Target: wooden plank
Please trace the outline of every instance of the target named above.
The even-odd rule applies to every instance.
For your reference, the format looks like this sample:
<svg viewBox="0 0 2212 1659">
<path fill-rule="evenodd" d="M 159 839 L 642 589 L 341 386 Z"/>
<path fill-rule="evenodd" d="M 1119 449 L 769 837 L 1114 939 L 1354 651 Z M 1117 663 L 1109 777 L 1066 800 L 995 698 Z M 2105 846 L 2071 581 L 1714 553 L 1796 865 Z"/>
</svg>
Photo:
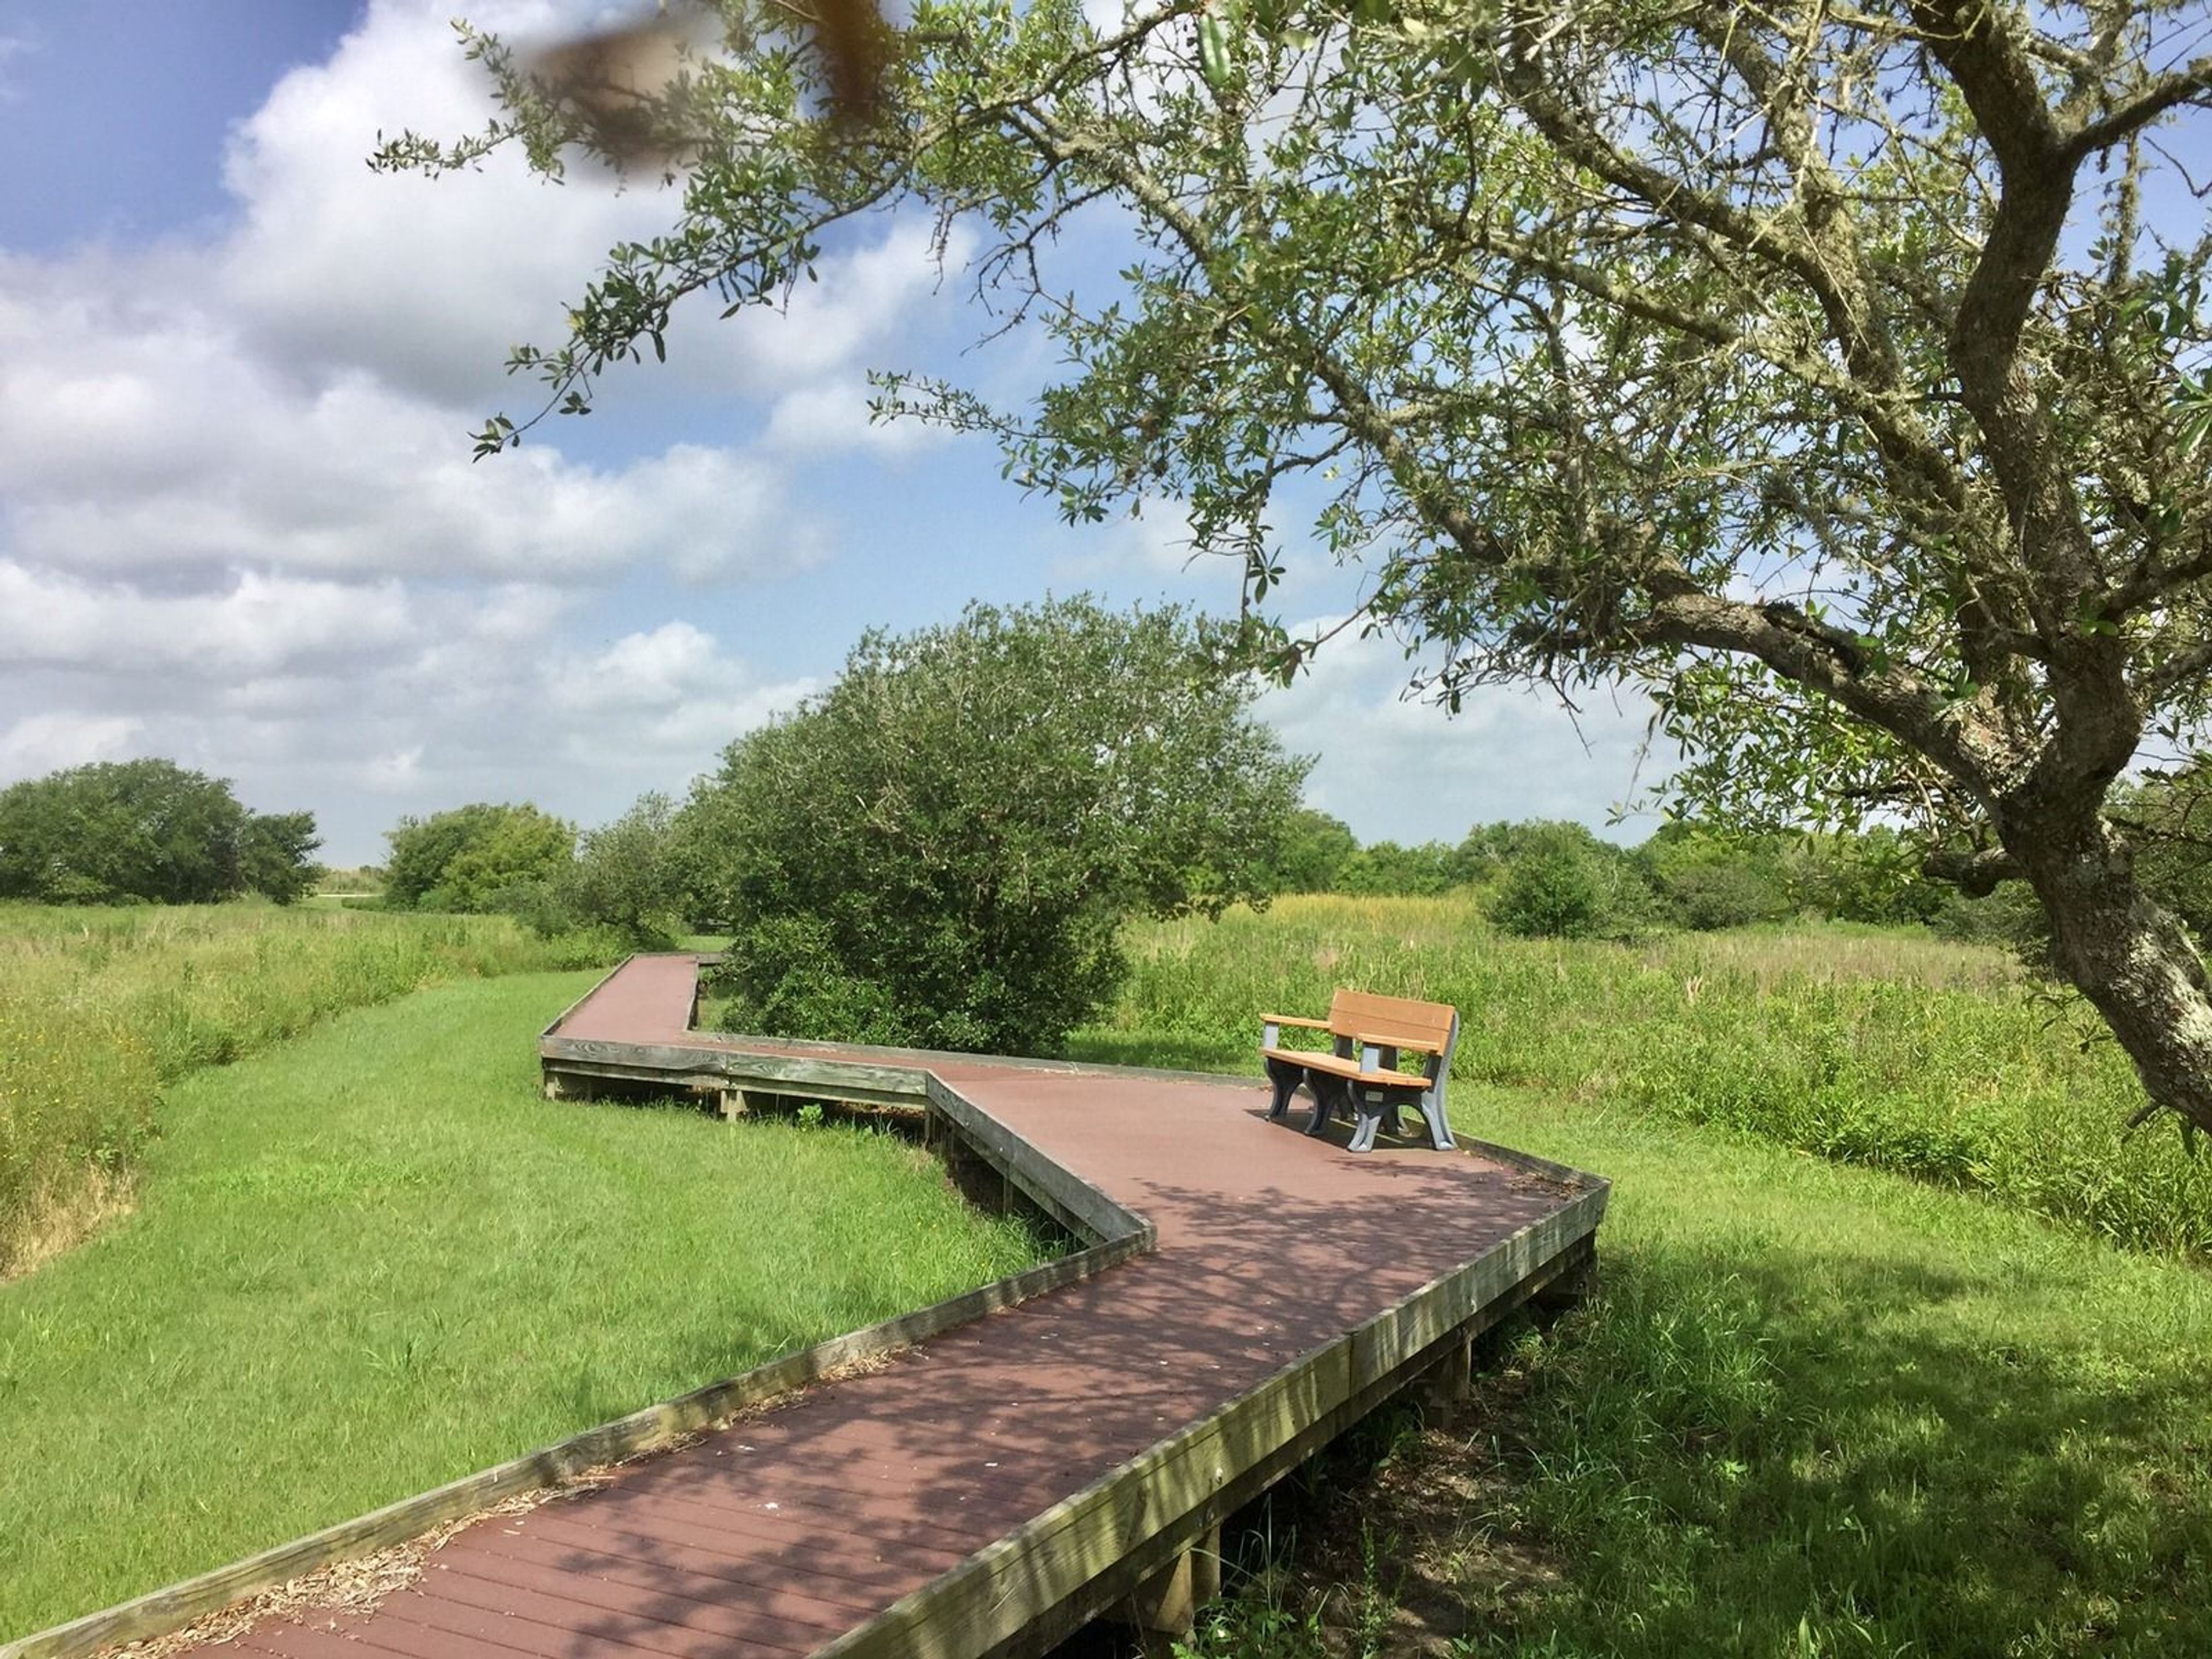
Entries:
<svg viewBox="0 0 2212 1659">
<path fill-rule="evenodd" d="M 919 1101 L 927 1097 L 927 1073 L 921 1069 L 850 1060 L 726 1050 L 699 1044 L 629 1043 L 556 1036 L 541 1038 L 539 1053 L 544 1062 L 575 1062 L 690 1075 L 709 1073 L 772 1087 L 770 1091 L 803 1095 L 813 1091 L 834 1098 L 840 1088 L 865 1090 L 868 1096 Z"/>
<path fill-rule="evenodd" d="M 0 1659 L 74 1659 L 111 1645 L 165 1635 L 224 1607 L 322 1566 L 406 1541 L 448 1522 L 472 1515 L 511 1497 L 553 1486 L 588 1469 L 622 1461 L 673 1443 L 734 1413 L 794 1391 L 844 1366 L 902 1349 L 978 1317 L 1093 1276 L 1152 1247 L 1148 1233 L 1137 1232 L 1109 1241 L 925 1308 L 839 1337 L 591 1429 L 577 1436 L 139 1598 L 0 1646 Z"/>
<path fill-rule="evenodd" d="M 1480 1314 L 1484 1292 L 1494 1304 L 1546 1262 L 1565 1259 L 1602 1210 L 1589 1196 L 1565 1211 L 1529 1224 L 1463 1268 L 1431 1282 L 1382 1316 L 1288 1366 L 1259 1387 L 1106 1475 L 819 1651 L 816 1659 L 969 1659 L 1066 1623 L 1054 1613 L 1090 1591 L 1087 1603 L 1101 1608 L 1219 1515 L 1249 1472 L 1265 1470 L 1272 1480 L 1341 1428 L 1343 1411 L 1358 1403 L 1359 1413 L 1432 1362 L 1437 1342 Z"/>
<path fill-rule="evenodd" d="M 1060 1164 L 1018 1133 L 972 1103 L 933 1074 L 927 1074 L 930 1106 L 969 1144 L 1042 1207 L 1084 1237 L 1103 1240 L 1135 1234 L 1150 1240 L 1153 1232 L 1151 1222 L 1114 1200 L 1101 1188 Z"/>
<path fill-rule="evenodd" d="M 539 1034 L 542 1040 L 551 1036 L 588 1000 L 625 969 L 635 957 L 636 953 L 631 953 L 577 999 L 565 1008 Z"/>
<path fill-rule="evenodd" d="M 818 1651 L 814 1659 L 963 1659 L 1012 1638 L 1085 1586 L 1135 1562 L 1148 1571 L 1171 1550 L 1145 1558 L 1139 1547 L 1204 1505 L 1231 1482 L 1233 1472 L 1323 1416 L 1350 1393 L 1346 1345 L 1339 1341 L 1287 1367 L 1264 1383 L 1058 1504 Z"/>
<path fill-rule="evenodd" d="M 695 1068 L 710 1058 L 702 1050 L 693 1054 L 694 1069 L 559 1059 L 541 1060 L 542 1073 L 550 1079 L 605 1079 L 702 1094 L 719 1094 L 732 1087 L 749 1088 L 750 1091 L 834 1101 L 878 1109 L 916 1114 L 927 1110 L 926 1095 L 904 1086 L 896 1091 L 872 1090 L 844 1081 L 826 1085 L 817 1083 L 799 1085 L 780 1078 L 752 1074 L 744 1068 L 714 1065 L 710 1070 Z"/>
<path fill-rule="evenodd" d="M 1563 1208 L 1520 1230 L 1468 1264 L 1438 1278 L 1395 1307 L 1357 1326 L 1349 1335 L 1355 1387 L 1395 1374 L 1513 1287 L 1528 1279 L 1594 1230 L 1603 1211 L 1603 1194 L 1585 1194 Z"/>
</svg>

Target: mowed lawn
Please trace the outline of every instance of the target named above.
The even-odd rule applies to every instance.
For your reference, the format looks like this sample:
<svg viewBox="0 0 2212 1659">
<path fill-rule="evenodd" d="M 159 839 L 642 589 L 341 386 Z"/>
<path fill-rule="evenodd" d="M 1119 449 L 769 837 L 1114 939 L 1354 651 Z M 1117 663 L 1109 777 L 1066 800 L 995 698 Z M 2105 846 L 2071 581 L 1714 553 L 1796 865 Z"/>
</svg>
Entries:
<svg viewBox="0 0 2212 1659">
<path fill-rule="evenodd" d="M 929 1303 L 1039 1260 L 1040 1243 L 1017 1223 L 982 1218 L 960 1202 L 933 1159 L 897 1139 L 854 1129 L 769 1122 L 727 1126 L 689 1110 L 543 1102 L 533 1035 L 594 977 L 570 973 L 451 984 L 337 1020 L 260 1058 L 190 1076 L 167 1091 L 134 1215 L 0 1291 L 0 1641 L 81 1614 L 465 1474 L 793 1348 Z"/>
</svg>

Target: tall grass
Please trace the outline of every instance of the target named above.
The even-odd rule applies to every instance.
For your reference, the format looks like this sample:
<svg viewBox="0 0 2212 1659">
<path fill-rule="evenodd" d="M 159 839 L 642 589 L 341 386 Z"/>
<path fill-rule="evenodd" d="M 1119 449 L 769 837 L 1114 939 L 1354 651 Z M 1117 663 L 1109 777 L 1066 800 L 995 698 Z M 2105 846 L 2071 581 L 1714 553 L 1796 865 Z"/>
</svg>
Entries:
<svg viewBox="0 0 2212 1659">
<path fill-rule="evenodd" d="M 295 1035 L 341 1010 L 386 1000 L 441 979 L 569 966 L 608 957 L 605 943 L 539 942 L 504 918 L 407 915 L 238 905 L 86 909 L 0 905 L 0 1279 L 64 1246 L 122 1200 L 146 1140 L 158 1130 L 161 1091 L 197 1068 L 226 1063 Z"/>
<path fill-rule="evenodd" d="M 1258 1012 L 1320 1012 L 1339 984 L 1454 1003 L 1464 1018 L 1454 1079 L 1550 1092 L 1591 1105 L 1675 1121 L 1717 1124 L 1822 1157 L 1905 1172 L 1947 1187 L 1971 1189 L 2134 1248 L 2212 1255 L 2212 1161 L 2189 1158 L 2169 1133 L 2123 1130 L 2139 1090 L 2120 1051 L 2031 993 L 2001 952 L 1897 932 L 1832 925 L 1722 935 L 1684 935 L 1642 945 L 1524 941 L 1494 934 L 1467 898 L 1376 900 L 1328 896 L 1281 899 L 1269 912 L 1139 928 L 1128 939 L 1135 971 L 1107 1019 L 1077 1037 L 1075 1051 L 1086 1056 L 1255 1071 Z"/>
</svg>

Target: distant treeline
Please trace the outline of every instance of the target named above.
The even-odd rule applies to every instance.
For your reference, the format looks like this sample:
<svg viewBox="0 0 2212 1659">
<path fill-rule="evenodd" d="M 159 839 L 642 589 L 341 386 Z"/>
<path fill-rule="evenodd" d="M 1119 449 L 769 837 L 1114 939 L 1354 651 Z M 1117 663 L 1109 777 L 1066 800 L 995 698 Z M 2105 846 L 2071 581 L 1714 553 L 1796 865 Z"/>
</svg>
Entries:
<svg viewBox="0 0 2212 1659">
<path fill-rule="evenodd" d="M 1478 825 L 1458 842 L 1361 843 L 1340 819 L 1303 808 L 1290 815 L 1265 884 L 1273 891 L 1419 896 L 1474 890 L 1501 930 L 1527 937 L 1632 939 L 1677 930 L 1716 930 L 1802 918 L 1929 927 L 1951 937 L 2015 943 L 2033 929 L 2033 902 L 2022 889 L 1976 900 L 1921 873 L 1919 853 L 1894 830 L 1733 836 L 1670 823 L 1637 847 L 1618 846 L 1575 823 L 1535 821 Z M 384 870 L 356 872 L 383 885 L 382 903 L 398 908 L 512 913 L 545 933 L 599 925 L 645 946 L 725 923 L 702 872 L 713 861 L 696 811 L 650 794 L 613 823 L 586 832 L 532 805 L 477 803 L 401 823 L 387 833 L 392 855 Z"/>
<path fill-rule="evenodd" d="M 1421 896 L 1471 889 L 1484 894 L 1493 922 L 1523 937 L 1629 938 L 1679 929 L 1708 931 L 1804 918 L 1929 926 L 1954 936 L 2014 940 L 2033 902 L 2024 892 L 1974 901 L 1923 874 L 1917 848 L 1894 831 L 1882 827 L 1856 833 L 1790 832 L 1747 836 L 1672 822 L 1634 848 L 1608 842 L 1578 823 L 1552 821 L 1504 822 L 1474 827 L 1458 843 L 1435 841 L 1408 846 L 1387 840 L 1361 846 L 1346 824 L 1324 812 L 1304 808 L 1289 825 L 1276 872 L 1279 891 Z"/>
</svg>

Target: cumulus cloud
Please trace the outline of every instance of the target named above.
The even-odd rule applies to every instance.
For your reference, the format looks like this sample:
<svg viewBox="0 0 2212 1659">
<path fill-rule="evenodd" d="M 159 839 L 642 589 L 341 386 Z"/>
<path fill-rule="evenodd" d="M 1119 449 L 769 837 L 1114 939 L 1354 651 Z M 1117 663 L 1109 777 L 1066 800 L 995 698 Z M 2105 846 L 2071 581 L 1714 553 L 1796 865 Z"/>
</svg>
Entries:
<svg viewBox="0 0 2212 1659">
<path fill-rule="evenodd" d="M 805 693 L 811 681 L 762 678 L 693 621 L 644 624 L 611 646 L 584 644 L 617 593 L 626 613 L 693 611 L 701 587 L 762 581 L 823 564 L 837 550 L 784 482 L 790 455 L 899 445 L 848 431 L 860 352 L 918 331 L 940 277 L 927 227 L 875 221 L 840 239 L 785 308 L 714 325 L 712 306 L 694 307 L 665 370 L 637 374 L 622 397 L 644 420 L 704 435 L 658 445 L 594 422 L 553 422 L 520 451 L 475 465 L 465 434 L 490 408 L 527 394 L 500 373 L 509 344 L 560 333 L 568 302 L 612 244 L 666 222 L 674 206 L 659 191 L 544 184 L 509 155 L 445 180 L 374 176 L 362 164 L 380 132 L 477 131 L 492 113 L 482 70 L 461 58 L 440 0 L 375 0 L 326 62 L 291 70 L 235 129 L 224 176 L 237 208 L 228 222 L 155 244 L 88 246 L 47 258 L 0 251 L 0 714 L 1 779 L 128 753 L 161 753 L 229 776 L 276 804 L 331 805 L 342 852 L 365 856 L 359 825 L 492 793 L 532 795 L 586 818 L 611 815 L 640 787 L 678 785 L 732 737 Z M 493 0 L 471 15 L 512 39 L 547 34 L 599 15 L 595 0 Z"/>
<path fill-rule="evenodd" d="M 0 785 L 15 778 L 40 775 L 67 767 L 125 757 L 141 722 L 130 717 L 48 712 L 22 717 L 0 732 Z"/>
<path fill-rule="evenodd" d="M 1380 635 L 1365 639 L 1341 636 L 1324 646 L 1294 686 L 1266 693 L 1256 709 L 1292 752 L 1320 756 L 1305 791 L 1310 803 L 1345 820 L 1364 840 L 1459 840 L 1473 824 L 1503 820 L 1564 818 L 1597 824 L 1613 805 L 1633 803 L 1667 775 L 1672 755 L 1644 750 L 1652 710 L 1641 696 L 1595 697 L 1577 714 L 1542 690 L 1489 686 L 1468 695 L 1458 714 L 1406 694 L 1413 667 L 1397 642 Z"/>
<path fill-rule="evenodd" d="M 118 584 L 94 584 L 0 559 L 0 666 L 68 667 L 129 675 L 189 670 L 225 678 L 273 673 L 302 659 L 326 659 L 335 651 L 350 659 L 372 657 L 405 645 L 415 625 L 407 599 L 396 582 L 363 587 L 246 573 L 222 594 L 160 595 Z"/>
</svg>

